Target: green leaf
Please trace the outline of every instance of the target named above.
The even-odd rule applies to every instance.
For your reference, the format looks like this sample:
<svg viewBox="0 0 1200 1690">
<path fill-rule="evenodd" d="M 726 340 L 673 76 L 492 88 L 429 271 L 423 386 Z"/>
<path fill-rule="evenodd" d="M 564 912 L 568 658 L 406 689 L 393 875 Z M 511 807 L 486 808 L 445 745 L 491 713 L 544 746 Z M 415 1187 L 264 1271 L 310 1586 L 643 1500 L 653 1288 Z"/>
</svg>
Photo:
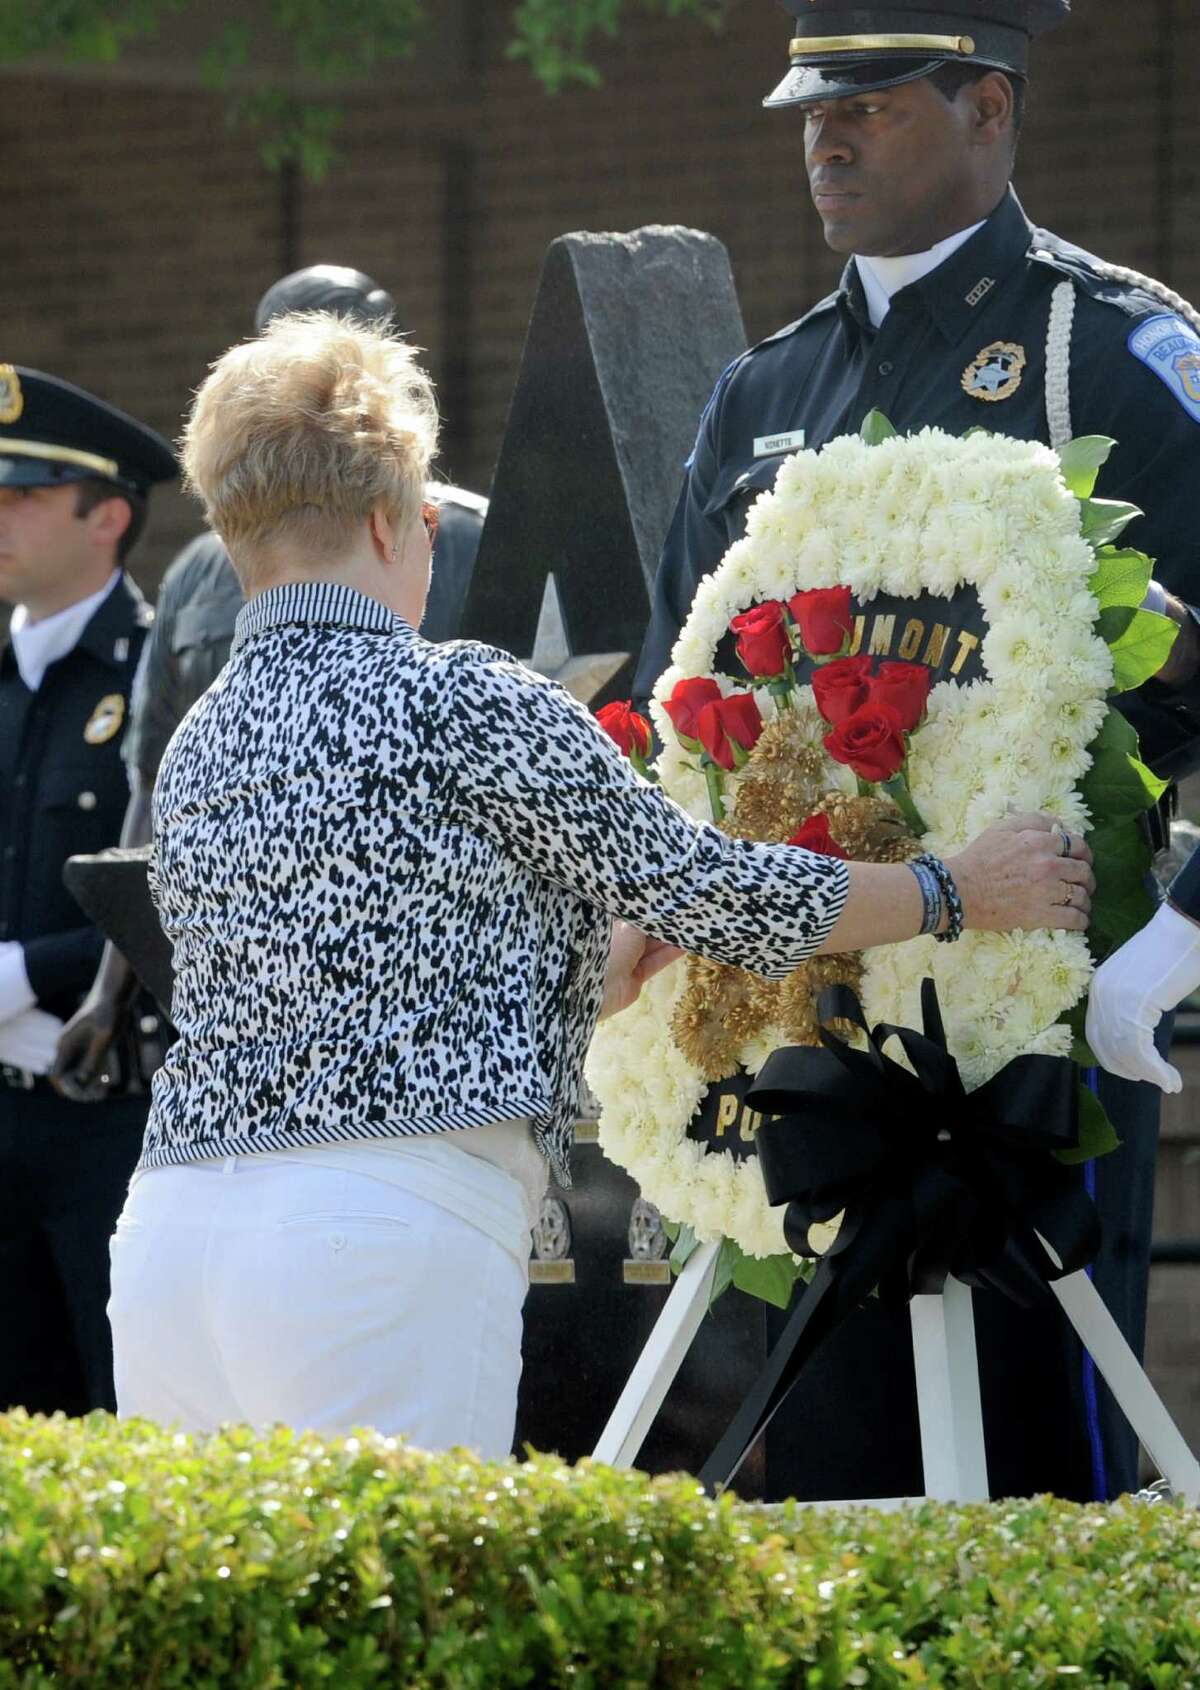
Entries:
<svg viewBox="0 0 1200 1690">
<path fill-rule="evenodd" d="M 1115 438 L 1103 436 L 1082 436 L 1071 441 L 1058 453 L 1064 480 L 1070 491 L 1080 500 L 1089 499 L 1094 491 L 1100 470 L 1107 461 L 1116 444 Z"/>
<path fill-rule="evenodd" d="M 1103 891 L 1106 885 L 1132 879 L 1142 879 L 1150 870 L 1153 856 L 1145 833 L 1135 817 L 1121 817 L 1097 823 L 1089 833 L 1087 841 L 1093 853 L 1098 890 Z"/>
<path fill-rule="evenodd" d="M 1091 756 L 1095 758 L 1104 750 L 1122 751 L 1131 756 L 1138 756 L 1139 743 L 1136 731 L 1125 716 L 1114 706 L 1109 706 L 1107 713 L 1096 737 L 1088 748 Z"/>
<path fill-rule="evenodd" d="M 1122 606 L 1135 610 L 1143 604 L 1153 571 L 1153 561 L 1141 551 L 1105 546 L 1097 554 L 1097 568 L 1089 583 L 1089 588 L 1102 610 Z"/>
<path fill-rule="evenodd" d="M 746 1256 L 740 1252 L 741 1260 L 734 1266 L 733 1283 L 740 1291 L 785 1310 L 790 1304 L 799 1272 L 791 1256 L 786 1254 L 764 1259 Z"/>
<path fill-rule="evenodd" d="M 1081 783 L 1082 796 L 1090 809 L 1096 828 L 1109 820 L 1135 815 L 1155 804 L 1165 791 L 1167 784 L 1154 775 L 1137 757 L 1138 739 L 1135 730 L 1118 711 L 1110 707 L 1100 731 L 1088 750 L 1094 762 Z"/>
<path fill-rule="evenodd" d="M 1060 1023 L 1070 1028 L 1073 1034 L 1073 1045 L 1070 1059 L 1083 1068 L 1097 1067 L 1096 1058 L 1086 1040 L 1087 997 L 1083 996 L 1073 1009 L 1060 1017 Z"/>
<path fill-rule="evenodd" d="M 1082 517 L 1082 534 L 1094 548 L 1098 548 L 1117 540 L 1128 525 L 1143 514 L 1139 507 L 1120 501 L 1099 500 L 1088 498 L 1080 501 Z"/>
<path fill-rule="evenodd" d="M 722 1295 L 727 1291 L 733 1282 L 735 1268 L 742 1254 L 739 1248 L 732 1240 L 724 1239 L 718 1252 L 708 1305 L 710 1310 Z"/>
<path fill-rule="evenodd" d="M 879 445 L 884 441 L 897 436 L 898 431 L 883 412 L 874 408 L 864 419 L 860 431 L 861 436 L 865 443 L 872 446 Z"/>
<path fill-rule="evenodd" d="M 1071 1060 L 1082 1068 L 1093 1068 L 1098 1066 L 1098 1061 L 1085 1037 L 1076 1036 L 1072 1041 Z"/>
<path fill-rule="evenodd" d="M 1110 643 L 1114 664 L 1114 691 L 1119 693 L 1136 689 L 1155 676 L 1168 659 L 1180 630 L 1173 620 L 1153 612 L 1135 610 L 1125 623 L 1124 630 Z M 1127 611 L 1115 608 L 1101 612 L 1102 635 L 1105 618 L 1126 617 Z"/>
<path fill-rule="evenodd" d="M 1088 1087 L 1081 1083 L 1079 1089 L 1079 1143 L 1076 1149 L 1056 1153 L 1056 1160 L 1067 1166 L 1079 1165 L 1107 1155 L 1120 1148 L 1121 1143 L 1102 1103 Z"/>
<path fill-rule="evenodd" d="M 1103 750 L 1098 754 L 1082 783 L 1082 795 L 1096 822 L 1138 814 L 1154 805 L 1166 791 L 1167 783 L 1158 778 L 1139 760 L 1124 752 Z"/>
<path fill-rule="evenodd" d="M 1088 835 L 1088 842 L 1094 854 L 1097 890 L 1093 898 L 1091 922 L 1088 931 L 1089 946 L 1095 961 L 1100 962 L 1142 928 L 1154 913 L 1155 904 L 1146 884 L 1152 860 L 1149 844 L 1135 816 L 1103 822 Z"/>
<path fill-rule="evenodd" d="M 699 1246 L 699 1242 L 692 1228 L 687 1224 L 677 1226 L 674 1236 L 675 1242 L 669 1258 L 670 1265 L 674 1273 L 680 1273 L 690 1257 Z"/>
</svg>

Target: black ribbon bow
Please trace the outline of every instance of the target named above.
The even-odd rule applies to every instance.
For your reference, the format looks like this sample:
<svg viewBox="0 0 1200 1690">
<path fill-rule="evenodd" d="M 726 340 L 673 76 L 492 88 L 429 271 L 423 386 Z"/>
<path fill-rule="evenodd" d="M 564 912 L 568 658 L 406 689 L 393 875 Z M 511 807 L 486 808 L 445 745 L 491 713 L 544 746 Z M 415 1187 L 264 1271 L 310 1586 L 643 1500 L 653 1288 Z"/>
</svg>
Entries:
<svg viewBox="0 0 1200 1690">
<path fill-rule="evenodd" d="M 1078 1145 L 1078 1091 L 1074 1063 L 1041 1055 L 1017 1058 L 984 1086 L 968 1095 L 947 1044 L 933 980 L 922 982 L 923 1032 L 885 1024 L 869 1029 L 856 995 L 846 986 L 829 988 L 818 999 L 821 1022 L 848 1021 L 865 1034 L 865 1049 L 854 1048 L 822 1027 L 822 1047 L 788 1047 L 771 1056 L 746 1098 L 749 1106 L 767 1116 L 756 1137 L 769 1202 L 787 1205 L 784 1233 L 795 1254 L 814 1257 L 809 1228 L 841 1216 L 840 1228 L 742 1408 L 699 1476 L 710 1489 L 728 1484 L 822 1340 L 874 1289 L 895 1306 L 920 1293 L 938 1293 L 950 1275 L 973 1286 L 998 1291 L 1026 1307 L 1047 1296 L 1050 1282 L 1089 1264 L 1100 1248 L 1099 1220 L 1077 1169 L 1065 1166 L 1052 1154 Z M 893 1037 L 907 1056 L 911 1071 L 885 1054 Z"/>
</svg>

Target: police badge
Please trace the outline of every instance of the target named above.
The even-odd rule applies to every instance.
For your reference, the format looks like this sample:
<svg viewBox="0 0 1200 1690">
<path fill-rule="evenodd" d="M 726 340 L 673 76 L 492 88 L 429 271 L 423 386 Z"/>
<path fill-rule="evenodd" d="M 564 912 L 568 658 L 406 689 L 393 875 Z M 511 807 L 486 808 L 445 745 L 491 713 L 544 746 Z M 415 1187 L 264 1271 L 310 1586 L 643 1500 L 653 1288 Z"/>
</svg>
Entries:
<svg viewBox="0 0 1200 1690">
<path fill-rule="evenodd" d="M 1027 360 L 1025 349 L 1016 343 L 994 342 L 982 350 L 963 373 L 962 388 L 970 396 L 983 402 L 993 403 L 1009 399 L 1019 390 Z"/>
<path fill-rule="evenodd" d="M 95 746 L 105 744 L 117 735 L 123 725 L 126 705 L 123 695 L 115 693 L 103 697 L 96 705 L 85 727 L 83 736 L 86 743 Z"/>
<path fill-rule="evenodd" d="M 0 425 L 8 425 L 18 420 L 24 409 L 24 398 L 18 373 L 11 364 L 0 364 Z"/>
</svg>

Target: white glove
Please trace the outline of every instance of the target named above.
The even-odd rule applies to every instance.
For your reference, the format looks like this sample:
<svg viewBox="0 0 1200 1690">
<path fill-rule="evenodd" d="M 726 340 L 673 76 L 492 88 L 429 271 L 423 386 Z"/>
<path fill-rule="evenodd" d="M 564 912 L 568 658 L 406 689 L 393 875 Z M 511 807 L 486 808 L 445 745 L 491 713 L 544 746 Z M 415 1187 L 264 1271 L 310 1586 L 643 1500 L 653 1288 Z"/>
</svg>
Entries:
<svg viewBox="0 0 1200 1690">
<path fill-rule="evenodd" d="M 25 966 L 23 945 L 18 941 L 0 942 L 0 1024 L 9 1021 L 18 1015 L 35 1007 L 37 1001 L 29 982 Z"/>
<path fill-rule="evenodd" d="M 1100 967 L 1092 983 L 1086 1026 L 1087 1041 L 1102 1066 L 1117 1077 L 1156 1084 L 1167 1094 L 1182 1091 L 1182 1076 L 1163 1059 L 1154 1045 L 1154 1033 L 1163 1014 L 1200 987 L 1200 925 L 1164 903 L 1149 923 Z"/>
<path fill-rule="evenodd" d="M 57 1045 L 64 1023 L 54 1016 L 35 1008 L 16 1016 L 0 1025 L 0 1062 L 46 1076 L 50 1072 L 55 1058 Z"/>
</svg>

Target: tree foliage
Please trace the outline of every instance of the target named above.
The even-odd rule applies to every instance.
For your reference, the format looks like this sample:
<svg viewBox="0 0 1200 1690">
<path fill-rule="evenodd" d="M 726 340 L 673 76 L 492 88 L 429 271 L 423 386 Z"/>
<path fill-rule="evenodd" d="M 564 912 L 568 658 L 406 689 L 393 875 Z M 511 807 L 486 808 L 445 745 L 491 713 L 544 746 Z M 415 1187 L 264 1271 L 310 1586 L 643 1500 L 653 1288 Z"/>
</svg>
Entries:
<svg viewBox="0 0 1200 1690">
<path fill-rule="evenodd" d="M 573 83 L 594 86 L 602 80 L 592 52 L 598 39 L 618 37 L 621 26 L 634 11 L 702 21 L 712 27 L 720 27 L 730 0 L 521 0 L 514 9 L 512 37 L 507 48 L 509 57 L 526 60 L 534 74 L 552 94 Z"/>
<path fill-rule="evenodd" d="M 198 68 L 207 87 L 224 92 L 231 121 L 257 130 L 266 162 L 273 167 L 296 163 L 309 176 L 321 176 L 336 157 L 334 138 L 341 114 L 338 96 L 296 95 L 297 80 L 340 83 L 418 56 L 436 26 L 436 0 L 259 0 L 239 21 L 214 27 L 200 51 Z M 513 0 L 505 53 L 524 62 L 548 94 L 601 82 L 595 51 L 636 13 L 655 14 L 718 28 L 732 0 Z M 0 0 L 0 60 L 11 64 L 46 55 L 74 62 L 115 63 L 132 42 L 152 40 L 177 16 L 211 17 L 205 0 Z M 278 63 L 278 42 L 286 43 L 285 62 Z"/>
</svg>

